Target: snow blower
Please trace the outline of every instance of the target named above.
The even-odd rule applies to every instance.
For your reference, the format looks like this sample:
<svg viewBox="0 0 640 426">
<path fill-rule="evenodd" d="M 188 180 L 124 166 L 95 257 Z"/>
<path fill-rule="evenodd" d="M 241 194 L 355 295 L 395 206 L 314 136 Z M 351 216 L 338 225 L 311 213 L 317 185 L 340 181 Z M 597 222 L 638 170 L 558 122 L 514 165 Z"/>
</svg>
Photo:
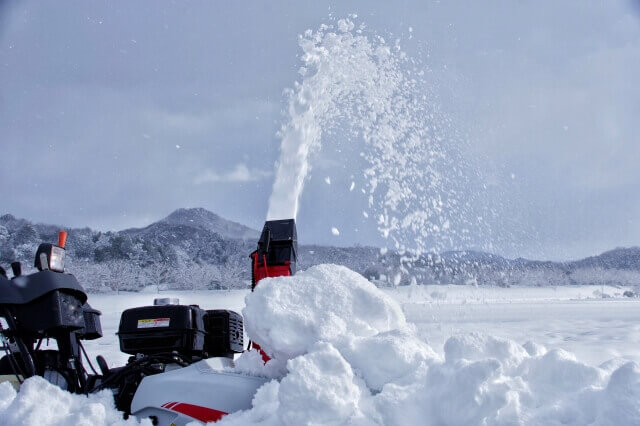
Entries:
<svg viewBox="0 0 640 426">
<path fill-rule="evenodd" d="M 87 303 L 87 294 L 73 275 L 66 273 L 64 266 L 66 233 L 61 231 L 58 244 L 41 244 L 36 253 L 35 266 L 39 272 L 23 276 L 19 262 L 12 264 L 13 278 L 9 279 L 0 268 L 0 330 L 5 356 L 0 359 L 0 381 L 9 380 L 17 386 L 27 378 L 37 375 L 70 392 L 87 394 L 105 389 L 112 389 L 117 408 L 127 417 L 150 418 L 156 426 L 182 426 L 194 421 L 207 422 L 217 421 L 229 413 L 250 408 L 252 399 L 257 389 L 267 382 L 266 378 L 245 375 L 229 371 L 234 355 L 243 351 L 243 320 L 240 314 L 227 310 L 205 310 L 196 305 L 180 305 L 176 299 L 158 298 L 153 305 L 124 310 L 117 332 L 121 351 L 131 355 L 126 366 L 109 368 L 103 356 L 96 357 L 100 372 L 91 365 L 81 341 L 102 337 L 99 312 Z M 252 253 L 252 290 L 262 278 L 293 275 L 296 267 L 297 240 L 295 222 L 291 220 L 266 221 L 256 251 Z M 43 348 L 43 342 L 53 338 L 57 344 L 57 349 Z M 83 354 L 92 372 L 87 371 L 83 363 Z"/>
</svg>

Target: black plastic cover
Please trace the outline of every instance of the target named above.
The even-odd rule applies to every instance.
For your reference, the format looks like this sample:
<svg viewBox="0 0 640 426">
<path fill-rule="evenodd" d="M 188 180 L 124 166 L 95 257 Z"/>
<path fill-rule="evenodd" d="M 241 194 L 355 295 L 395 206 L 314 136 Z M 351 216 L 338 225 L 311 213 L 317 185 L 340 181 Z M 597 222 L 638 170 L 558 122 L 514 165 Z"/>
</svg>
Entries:
<svg viewBox="0 0 640 426">
<path fill-rule="evenodd" d="M 34 300 L 29 303 L 12 306 L 12 310 L 17 323 L 18 328 L 37 335 L 50 335 L 54 336 L 58 333 L 81 329 L 85 326 L 85 321 L 83 307 L 83 302 L 77 297 L 77 293 L 71 293 L 61 290 L 54 290 Z"/>
<path fill-rule="evenodd" d="M 175 305 L 160 305 L 134 308 L 126 310 L 122 313 L 118 333 L 121 351 L 130 354 L 156 354 L 176 351 L 185 355 L 197 355 L 202 353 L 204 348 L 205 333 L 204 320 L 205 311 L 195 306 Z"/>
<path fill-rule="evenodd" d="M 24 275 L 7 280 L 0 276 L 0 305 L 16 305 L 29 303 L 53 291 L 58 290 L 72 294 L 84 304 L 87 300 L 87 296 L 84 289 L 73 275 L 65 273 L 61 273 L 45 270 L 28 275 Z"/>
<path fill-rule="evenodd" d="M 84 327 L 80 330 L 77 331 L 77 335 L 82 339 L 87 340 L 92 340 L 97 339 L 103 336 L 100 318 L 101 313 L 98 309 L 94 309 L 87 303 L 85 303 L 82 308 L 83 309 L 84 323 Z"/>
<path fill-rule="evenodd" d="M 240 314 L 229 310 L 207 310 L 204 320 L 207 333 L 205 340 L 205 351 L 209 356 L 214 357 L 223 356 L 232 357 L 234 353 L 240 353 L 244 350 L 243 327 L 243 319 Z"/>
<path fill-rule="evenodd" d="M 261 234 L 258 244 L 258 260 L 261 265 L 266 254 L 267 265 L 283 265 L 286 261 L 290 262 L 291 273 L 295 274 L 296 270 L 295 268 L 296 264 L 298 247 L 297 246 L 297 231 L 294 219 L 286 219 L 282 220 L 276 220 L 266 221 Z"/>
</svg>

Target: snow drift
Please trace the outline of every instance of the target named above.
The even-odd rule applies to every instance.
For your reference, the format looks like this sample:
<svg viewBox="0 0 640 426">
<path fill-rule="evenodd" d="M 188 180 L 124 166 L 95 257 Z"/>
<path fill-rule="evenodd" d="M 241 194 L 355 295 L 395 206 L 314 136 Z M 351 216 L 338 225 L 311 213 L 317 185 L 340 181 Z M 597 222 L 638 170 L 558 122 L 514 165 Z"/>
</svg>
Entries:
<svg viewBox="0 0 640 426">
<path fill-rule="evenodd" d="M 230 415 L 220 423 L 225 425 L 380 424 L 390 425 L 409 424 L 458 425 L 465 424 L 570 424 L 637 424 L 640 420 L 640 366 L 634 363 L 609 362 L 597 367 L 586 365 L 567 352 L 560 350 L 547 351 L 544 347 L 531 342 L 522 345 L 509 340 L 475 334 L 451 337 L 444 346 L 444 360 L 415 335 L 396 302 L 361 276 L 341 266 L 319 265 L 295 276 L 264 279 L 246 299 L 245 315 L 248 334 L 272 356 L 273 360 L 263 366 L 255 352 L 244 353 L 237 362 L 237 369 L 252 374 L 262 374 L 275 378 L 256 393 L 251 410 Z"/>
<path fill-rule="evenodd" d="M 40 377 L 33 377 L 24 382 L 18 394 L 8 382 L 0 383 L 0 425 L 23 426 L 57 425 L 74 426 L 95 426 L 106 425 L 115 426 L 152 425 L 151 420 L 138 421 L 132 418 L 124 420 L 121 412 L 117 411 L 114 405 L 113 397 L 110 391 L 103 391 L 94 395 L 86 396 L 72 394 L 61 389 Z"/>
</svg>

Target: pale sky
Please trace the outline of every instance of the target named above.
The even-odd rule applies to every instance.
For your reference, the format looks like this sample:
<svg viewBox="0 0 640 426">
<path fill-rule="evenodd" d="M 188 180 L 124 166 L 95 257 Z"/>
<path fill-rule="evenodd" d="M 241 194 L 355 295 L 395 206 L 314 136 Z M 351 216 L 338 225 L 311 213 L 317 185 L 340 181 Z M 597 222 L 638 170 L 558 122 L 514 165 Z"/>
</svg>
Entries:
<svg viewBox="0 0 640 426">
<path fill-rule="evenodd" d="M 477 160 L 491 202 L 496 204 L 496 217 L 490 220 L 493 252 L 511 257 L 569 259 L 595 254 L 619 246 L 640 245 L 640 39 L 640 6 L 632 0 L 588 1 L 354 1 L 326 2 L 279 1 L 250 3 L 198 1 L 64 1 L 48 2 L 0 0 L 0 144 L 3 162 L 0 171 L 0 211 L 36 221 L 107 230 L 146 225 L 180 207 L 204 207 L 228 218 L 260 229 L 266 213 L 279 146 L 277 132 L 285 120 L 283 91 L 299 79 L 298 34 L 353 12 L 372 31 L 391 39 L 398 38 L 409 55 L 420 59 L 433 73 L 438 102 L 467 142 L 464 154 Z M 326 150 L 314 159 L 313 170 L 301 199 L 298 225 L 301 242 L 342 245 L 384 244 L 372 223 L 361 216 L 363 200 L 350 195 L 350 161 Z"/>
</svg>

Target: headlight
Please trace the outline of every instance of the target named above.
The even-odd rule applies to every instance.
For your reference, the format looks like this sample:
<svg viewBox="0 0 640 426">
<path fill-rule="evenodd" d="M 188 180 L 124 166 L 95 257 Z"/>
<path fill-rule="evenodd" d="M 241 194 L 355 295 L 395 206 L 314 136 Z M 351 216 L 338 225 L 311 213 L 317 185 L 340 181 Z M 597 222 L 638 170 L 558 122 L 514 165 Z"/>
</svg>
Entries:
<svg viewBox="0 0 640 426">
<path fill-rule="evenodd" d="M 36 254 L 34 265 L 39 271 L 48 270 L 59 272 L 64 272 L 65 249 L 59 246 L 47 243 L 42 243 L 39 247 Z"/>
<path fill-rule="evenodd" d="M 49 268 L 53 271 L 60 272 L 64 272 L 64 268 L 65 250 L 60 247 L 52 245 L 49 260 Z"/>
</svg>

